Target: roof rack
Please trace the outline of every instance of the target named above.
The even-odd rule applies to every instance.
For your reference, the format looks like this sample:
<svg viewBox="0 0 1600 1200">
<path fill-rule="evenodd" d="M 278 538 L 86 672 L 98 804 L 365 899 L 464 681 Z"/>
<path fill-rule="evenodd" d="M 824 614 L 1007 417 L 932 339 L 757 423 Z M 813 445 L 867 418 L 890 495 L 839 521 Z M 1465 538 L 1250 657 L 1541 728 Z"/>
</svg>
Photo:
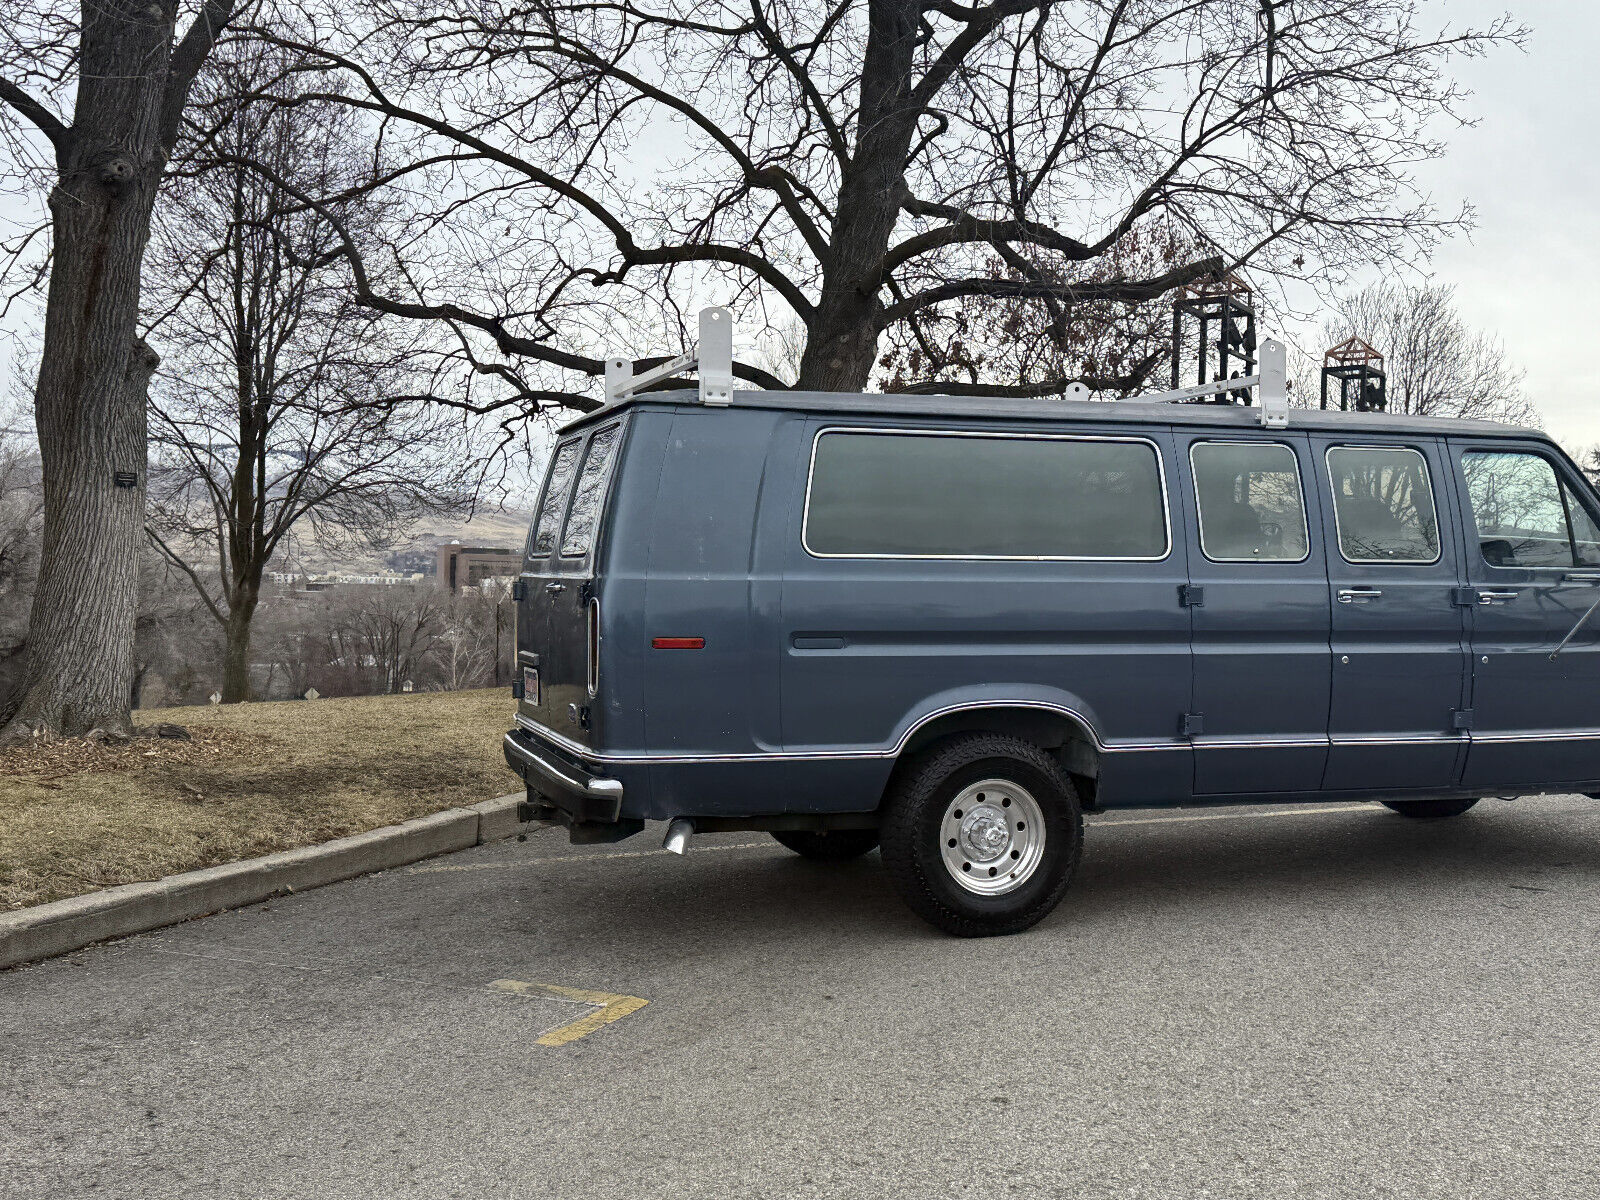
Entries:
<svg viewBox="0 0 1600 1200">
<path fill-rule="evenodd" d="M 1259 345 L 1260 365 L 1255 375 L 1218 380 L 1212 383 L 1194 385 L 1161 393 L 1131 398 L 1148 403 L 1190 403 L 1207 402 L 1211 397 L 1255 387 L 1258 422 L 1265 428 L 1284 428 L 1288 423 L 1286 352 L 1284 344 L 1276 339 L 1266 338 Z"/>
<path fill-rule="evenodd" d="M 711 406 L 726 406 L 731 403 L 733 390 L 732 355 L 732 314 L 726 307 L 708 307 L 700 311 L 698 321 L 698 340 L 695 350 L 672 359 L 635 376 L 631 360 L 616 358 L 606 360 L 604 381 L 605 401 L 608 406 L 689 370 L 698 371 L 700 404 Z"/>
<path fill-rule="evenodd" d="M 697 370 L 700 403 L 709 406 L 726 406 L 732 403 L 733 385 L 732 360 L 732 314 L 725 306 L 701 309 L 698 321 L 699 338 L 695 349 L 636 375 L 630 359 L 611 358 L 605 362 L 605 402 L 609 406 L 690 370 Z M 1284 428 L 1288 423 L 1285 346 L 1279 340 L 1268 338 L 1261 342 L 1259 373 L 1129 399 L 1147 403 L 1199 403 L 1227 393 L 1257 388 L 1256 405 L 1259 423 L 1266 428 Z M 1087 400 L 1090 392 L 1082 383 L 1073 383 L 1065 392 L 1068 399 Z"/>
</svg>

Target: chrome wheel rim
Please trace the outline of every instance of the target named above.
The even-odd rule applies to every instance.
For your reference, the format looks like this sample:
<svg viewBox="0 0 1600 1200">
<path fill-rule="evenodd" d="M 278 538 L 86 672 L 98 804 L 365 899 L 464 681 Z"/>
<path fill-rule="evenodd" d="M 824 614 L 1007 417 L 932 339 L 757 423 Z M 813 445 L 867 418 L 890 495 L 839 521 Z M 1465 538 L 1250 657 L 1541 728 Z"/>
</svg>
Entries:
<svg viewBox="0 0 1600 1200">
<path fill-rule="evenodd" d="M 1000 896 L 1019 888 L 1034 874 L 1042 861 L 1046 834 L 1041 807 L 1030 792 L 1012 780 L 991 778 L 966 786 L 949 802 L 940 825 L 941 858 L 948 873 L 963 890 L 979 895 Z"/>
</svg>

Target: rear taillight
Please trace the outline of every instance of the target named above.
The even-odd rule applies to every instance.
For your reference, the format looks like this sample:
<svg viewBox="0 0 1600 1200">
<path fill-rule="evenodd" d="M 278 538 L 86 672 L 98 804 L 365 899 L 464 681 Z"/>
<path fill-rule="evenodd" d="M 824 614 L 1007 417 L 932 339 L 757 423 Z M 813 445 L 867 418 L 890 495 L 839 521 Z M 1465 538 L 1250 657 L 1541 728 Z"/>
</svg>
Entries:
<svg viewBox="0 0 1600 1200">
<path fill-rule="evenodd" d="M 597 695 L 598 685 L 600 634 L 600 611 L 598 599 L 591 599 L 588 608 L 587 631 L 587 690 L 591 697 Z"/>
</svg>

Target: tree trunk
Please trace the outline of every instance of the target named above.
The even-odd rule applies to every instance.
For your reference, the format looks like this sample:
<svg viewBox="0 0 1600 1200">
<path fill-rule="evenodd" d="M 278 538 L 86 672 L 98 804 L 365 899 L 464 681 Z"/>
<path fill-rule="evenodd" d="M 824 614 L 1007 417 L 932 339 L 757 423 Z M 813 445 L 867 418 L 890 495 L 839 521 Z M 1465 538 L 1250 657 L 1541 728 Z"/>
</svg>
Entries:
<svg viewBox="0 0 1600 1200">
<path fill-rule="evenodd" d="M 0 740 L 20 740 L 38 728 L 72 737 L 97 727 L 127 729 L 134 669 L 133 642 L 146 468 L 146 395 L 157 357 L 137 335 L 140 273 L 155 192 L 164 166 L 160 121 L 173 33 L 172 4 L 114 2 L 84 6 L 74 124 L 58 152 L 58 179 L 51 195 L 52 257 L 41 365 L 35 397 L 45 505 L 40 570 L 31 613 L 21 700 Z"/>
<path fill-rule="evenodd" d="M 917 112 L 910 95 L 921 5 L 914 0 L 870 0 L 868 40 L 864 56 L 856 144 L 843 176 L 818 306 L 808 325 L 808 336 L 797 385 L 801 389 L 860 391 L 867 386 L 877 355 L 880 281 L 877 277 L 894 228 L 905 191 L 904 169 L 917 126 Z"/>
<path fill-rule="evenodd" d="M 250 701 L 250 663 L 251 625 L 259 596 L 259 585 L 253 586 L 246 583 L 236 589 L 225 627 L 226 643 L 222 689 L 222 703 L 240 703 Z"/>
</svg>

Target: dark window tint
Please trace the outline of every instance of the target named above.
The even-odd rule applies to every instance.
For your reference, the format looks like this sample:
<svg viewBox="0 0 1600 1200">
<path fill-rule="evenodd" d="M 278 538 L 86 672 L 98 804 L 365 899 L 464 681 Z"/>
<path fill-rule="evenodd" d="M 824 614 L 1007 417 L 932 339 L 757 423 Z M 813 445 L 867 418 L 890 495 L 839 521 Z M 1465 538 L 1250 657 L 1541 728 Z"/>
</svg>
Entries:
<svg viewBox="0 0 1600 1200">
<path fill-rule="evenodd" d="M 807 549 L 819 555 L 1156 559 L 1168 552 L 1166 515 L 1157 454 L 1149 443 L 1038 438 L 836 432 L 819 437 L 814 455 L 805 531 Z"/>
<path fill-rule="evenodd" d="M 1299 561 L 1307 557 L 1308 533 L 1296 454 L 1283 444 L 1195 443 L 1190 452 L 1197 493 L 1201 543 L 1207 558 L 1219 561 Z"/>
<path fill-rule="evenodd" d="M 1463 456 L 1463 467 L 1483 558 L 1492 566 L 1547 567 L 1591 566 L 1600 564 L 1600 531 L 1576 494 L 1558 477 L 1552 464 L 1539 454 L 1517 452 L 1469 452 Z"/>
<path fill-rule="evenodd" d="M 589 552 L 602 507 L 608 470 L 620 433 L 620 425 L 613 425 L 598 431 L 591 437 L 575 491 L 562 542 L 561 552 L 563 556 L 582 556 Z"/>
<path fill-rule="evenodd" d="M 1341 551 L 1345 559 L 1352 562 L 1376 561 L 1427 563 L 1438 561 L 1440 544 L 1437 517 L 1426 463 L 1421 453 L 1407 448 L 1340 447 L 1327 451 Z"/>
<path fill-rule="evenodd" d="M 549 554 L 554 547 L 573 480 L 580 446 L 579 439 L 573 439 L 558 446 L 553 456 L 528 550 L 528 557 L 539 557 Z"/>
</svg>

